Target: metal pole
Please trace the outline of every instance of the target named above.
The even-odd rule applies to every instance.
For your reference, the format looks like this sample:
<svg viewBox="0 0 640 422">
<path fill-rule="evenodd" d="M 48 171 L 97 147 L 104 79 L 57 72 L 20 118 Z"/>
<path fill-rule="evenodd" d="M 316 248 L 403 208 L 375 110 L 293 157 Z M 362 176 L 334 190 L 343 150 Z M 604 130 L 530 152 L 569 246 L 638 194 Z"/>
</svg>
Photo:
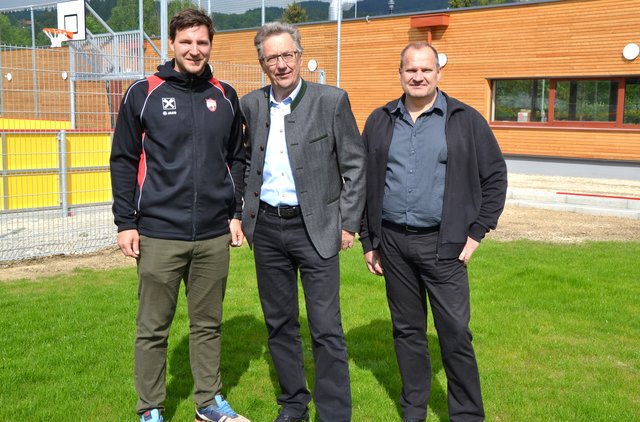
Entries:
<svg viewBox="0 0 640 422">
<path fill-rule="evenodd" d="M 33 104 L 34 108 L 34 115 L 37 119 L 39 117 L 38 96 L 39 89 L 38 88 L 38 83 L 36 70 L 37 70 L 36 56 L 35 47 L 36 49 L 35 38 L 35 24 L 34 11 L 33 7 L 30 7 L 31 27 L 32 46 L 31 53 L 32 51 L 32 56 L 33 72 L 32 70 L 33 78 L 33 85 L 34 89 L 32 91 L 34 96 L 34 100 Z"/>
<path fill-rule="evenodd" d="M 69 59 L 70 69 L 69 82 L 70 86 L 69 91 L 70 116 L 71 128 L 76 130 L 76 113 L 75 90 L 75 83 L 77 75 L 75 59 L 75 55 L 70 48 L 69 53 Z"/>
<path fill-rule="evenodd" d="M 1 74 L 1 71 L 0 73 L 0 113 L 4 113 L 4 96 L 3 83 L 4 75 Z M 0 69 L 2 69 L 2 51 L 0 51 Z"/>
<path fill-rule="evenodd" d="M 162 56 L 161 58 L 163 63 L 168 60 L 168 15 L 168 0 L 160 0 L 160 15 L 161 47 Z"/>
<path fill-rule="evenodd" d="M 66 130 L 61 130 L 58 134 L 57 138 L 59 142 L 59 161 L 60 193 L 60 200 L 62 212 L 63 217 L 69 215 L 68 209 L 67 190 L 67 186 L 66 149 Z"/>
<path fill-rule="evenodd" d="M 261 26 L 264 26 L 266 18 L 265 0 L 262 0 L 261 5 Z M 265 75 L 263 71 L 261 71 L 261 83 L 263 87 L 266 84 Z"/>
<path fill-rule="evenodd" d="M 144 19 L 143 4 L 143 0 L 138 0 L 139 15 L 138 26 L 139 24 L 138 45 L 138 62 L 140 74 L 144 77 L 145 73 L 144 66 Z"/>
<path fill-rule="evenodd" d="M 2 168 L 1 172 L 2 176 L 3 202 L 3 210 L 9 210 L 9 204 L 8 197 L 9 199 L 8 188 L 8 183 L 7 160 L 7 144 L 6 133 L 2 132 L 1 138 L 2 154 Z"/>
<path fill-rule="evenodd" d="M 337 14 L 338 12 L 337 21 L 337 42 L 336 65 L 336 87 L 340 87 L 340 72 L 341 50 L 341 33 L 342 11 L 342 0 L 339 0 L 338 3 Z"/>
</svg>

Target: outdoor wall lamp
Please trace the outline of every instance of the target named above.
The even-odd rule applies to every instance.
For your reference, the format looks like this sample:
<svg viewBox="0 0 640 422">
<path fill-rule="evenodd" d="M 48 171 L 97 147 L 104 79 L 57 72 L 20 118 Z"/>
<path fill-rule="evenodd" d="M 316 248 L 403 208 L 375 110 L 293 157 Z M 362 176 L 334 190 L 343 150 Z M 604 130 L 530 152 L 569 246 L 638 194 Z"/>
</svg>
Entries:
<svg viewBox="0 0 640 422">
<path fill-rule="evenodd" d="M 622 52 L 624 58 L 627 60 L 631 61 L 636 59 L 640 54 L 640 47 L 638 44 L 634 43 L 628 43 L 624 48 Z"/>
</svg>

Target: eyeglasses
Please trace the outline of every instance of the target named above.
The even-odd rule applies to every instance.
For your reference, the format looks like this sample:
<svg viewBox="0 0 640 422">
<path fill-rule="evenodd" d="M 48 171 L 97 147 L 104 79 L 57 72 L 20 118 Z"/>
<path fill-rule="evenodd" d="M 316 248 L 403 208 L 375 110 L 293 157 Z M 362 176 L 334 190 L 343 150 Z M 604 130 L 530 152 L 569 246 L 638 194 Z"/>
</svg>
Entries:
<svg viewBox="0 0 640 422">
<path fill-rule="evenodd" d="M 290 63 L 294 61 L 299 53 L 298 51 L 288 51 L 280 54 L 264 57 L 261 60 L 269 66 L 275 66 L 280 57 L 284 63 Z"/>
</svg>

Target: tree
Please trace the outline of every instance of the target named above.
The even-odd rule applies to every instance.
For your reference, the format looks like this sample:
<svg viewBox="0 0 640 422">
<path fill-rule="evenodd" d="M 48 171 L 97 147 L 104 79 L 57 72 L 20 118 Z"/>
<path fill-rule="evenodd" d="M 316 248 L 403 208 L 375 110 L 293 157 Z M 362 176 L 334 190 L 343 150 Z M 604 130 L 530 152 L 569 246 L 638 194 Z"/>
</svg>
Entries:
<svg viewBox="0 0 640 422">
<path fill-rule="evenodd" d="M 118 0 L 116 5 L 112 10 L 112 14 L 107 22 L 114 31 L 129 31 L 138 29 L 139 26 L 138 21 L 138 0 Z M 143 0 L 144 31 L 149 35 L 160 35 L 159 20 L 159 11 L 154 0 Z"/>
<path fill-rule="evenodd" d="M 458 8 L 476 6 L 483 6 L 497 4 L 502 4 L 507 2 L 509 0 L 453 0 L 449 0 L 449 8 Z"/>
<path fill-rule="evenodd" d="M 168 19 L 170 20 L 173 16 L 179 12 L 190 8 L 194 9 L 198 9 L 199 7 L 194 1 L 190 0 L 175 0 L 168 3 Z"/>
<path fill-rule="evenodd" d="M 282 21 L 288 23 L 292 24 L 306 22 L 308 21 L 308 16 L 306 11 L 303 7 L 298 5 L 295 1 L 289 5 L 283 12 L 282 17 Z"/>
<path fill-rule="evenodd" d="M 29 26 L 22 26 L 17 23 L 12 23 L 6 14 L 0 14 L 0 45 L 26 46 L 31 45 L 31 38 Z"/>
<path fill-rule="evenodd" d="M 449 6 L 450 8 L 454 8 L 471 7 L 472 5 L 472 0 L 449 0 Z"/>
</svg>

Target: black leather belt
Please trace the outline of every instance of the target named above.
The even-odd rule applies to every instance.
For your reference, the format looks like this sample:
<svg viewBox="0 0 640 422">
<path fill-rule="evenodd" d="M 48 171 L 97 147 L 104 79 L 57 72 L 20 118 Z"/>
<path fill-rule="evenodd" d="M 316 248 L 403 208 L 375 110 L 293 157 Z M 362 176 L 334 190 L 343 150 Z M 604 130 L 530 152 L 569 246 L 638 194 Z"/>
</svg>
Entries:
<svg viewBox="0 0 640 422">
<path fill-rule="evenodd" d="M 418 227 L 398 224 L 383 220 L 381 225 L 386 228 L 392 229 L 392 230 L 404 233 L 416 233 L 420 234 L 433 233 L 439 231 L 440 226 L 424 227 Z"/>
<path fill-rule="evenodd" d="M 277 216 L 281 218 L 288 219 L 296 217 L 300 215 L 300 206 L 280 206 L 276 207 L 262 201 L 261 200 L 259 205 L 260 209 L 270 214 Z"/>
</svg>

